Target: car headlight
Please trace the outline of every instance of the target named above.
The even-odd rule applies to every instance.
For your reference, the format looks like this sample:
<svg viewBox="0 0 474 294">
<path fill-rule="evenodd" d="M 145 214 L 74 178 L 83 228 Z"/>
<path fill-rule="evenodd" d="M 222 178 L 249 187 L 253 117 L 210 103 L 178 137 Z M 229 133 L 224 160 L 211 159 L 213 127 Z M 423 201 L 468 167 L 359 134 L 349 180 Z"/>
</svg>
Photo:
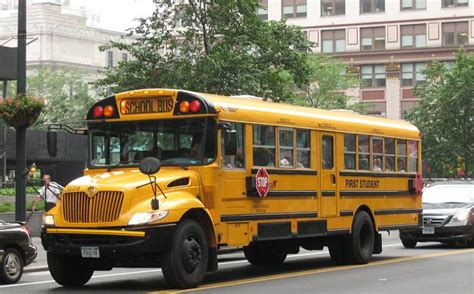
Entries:
<svg viewBox="0 0 474 294">
<path fill-rule="evenodd" d="M 43 223 L 48 226 L 54 226 L 55 224 L 54 216 L 52 215 L 44 215 L 43 219 Z"/>
<path fill-rule="evenodd" d="M 463 226 L 468 224 L 471 220 L 472 214 L 470 209 L 463 209 L 465 210 L 461 210 L 454 215 L 446 226 Z"/>
<path fill-rule="evenodd" d="M 168 215 L 168 211 L 164 210 L 160 210 L 162 211 L 137 213 L 133 215 L 131 219 L 129 220 L 128 225 L 136 225 L 155 222 L 161 219 L 162 219 Z"/>
</svg>

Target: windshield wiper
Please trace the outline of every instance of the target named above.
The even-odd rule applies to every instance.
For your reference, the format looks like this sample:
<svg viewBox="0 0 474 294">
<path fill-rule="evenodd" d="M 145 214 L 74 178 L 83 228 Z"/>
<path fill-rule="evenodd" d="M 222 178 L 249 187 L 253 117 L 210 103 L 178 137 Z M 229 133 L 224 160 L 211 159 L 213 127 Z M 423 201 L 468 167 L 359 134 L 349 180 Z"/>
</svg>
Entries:
<svg viewBox="0 0 474 294">
<path fill-rule="evenodd" d="M 184 170 L 188 170 L 188 167 L 183 164 L 175 163 L 162 163 L 162 166 L 176 166 L 180 167 Z"/>
</svg>

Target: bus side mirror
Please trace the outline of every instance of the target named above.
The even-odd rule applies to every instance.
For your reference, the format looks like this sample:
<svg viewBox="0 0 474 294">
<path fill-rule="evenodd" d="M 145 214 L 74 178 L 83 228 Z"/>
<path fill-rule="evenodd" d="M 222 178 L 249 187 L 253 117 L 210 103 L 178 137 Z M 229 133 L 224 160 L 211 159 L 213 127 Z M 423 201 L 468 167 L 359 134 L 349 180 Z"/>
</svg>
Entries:
<svg viewBox="0 0 474 294">
<path fill-rule="evenodd" d="M 225 130 L 225 134 L 224 137 L 225 143 L 224 147 L 225 151 L 225 155 L 229 156 L 236 155 L 237 153 L 237 134 L 236 130 Z"/>
<path fill-rule="evenodd" d="M 157 173 L 160 170 L 161 166 L 161 161 L 154 157 L 146 157 L 140 162 L 139 166 L 139 170 L 144 174 L 149 175 Z"/>
<path fill-rule="evenodd" d="M 56 157 L 57 153 L 57 134 L 56 132 L 48 131 L 47 134 L 47 145 L 48 155 L 51 157 Z"/>
</svg>

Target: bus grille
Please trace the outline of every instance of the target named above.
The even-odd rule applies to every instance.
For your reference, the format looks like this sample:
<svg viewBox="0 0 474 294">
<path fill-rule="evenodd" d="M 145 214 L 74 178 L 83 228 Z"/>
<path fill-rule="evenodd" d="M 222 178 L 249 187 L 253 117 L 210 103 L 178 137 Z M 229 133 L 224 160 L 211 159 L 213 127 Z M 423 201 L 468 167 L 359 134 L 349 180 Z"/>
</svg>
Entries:
<svg viewBox="0 0 474 294">
<path fill-rule="evenodd" d="M 104 191 L 98 192 L 92 197 L 89 197 L 85 192 L 71 192 L 63 194 L 62 199 L 63 213 L 66 221 L 72 223 L 87 223 L 110 222 L 117 220 L 119 216 L 124 196 L 123 192 L 109 191 Z"/>
</svg>

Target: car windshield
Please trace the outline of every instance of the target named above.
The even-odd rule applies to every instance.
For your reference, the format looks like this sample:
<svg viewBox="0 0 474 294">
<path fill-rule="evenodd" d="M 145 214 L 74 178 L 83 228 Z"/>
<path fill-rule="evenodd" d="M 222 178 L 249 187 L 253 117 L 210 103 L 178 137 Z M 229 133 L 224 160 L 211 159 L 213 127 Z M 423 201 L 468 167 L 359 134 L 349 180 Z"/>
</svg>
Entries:
<svg viewBox="0 0 474 294">
<path fill-rule="evenodd" d="M 216 156 L 216 123 L 214 119 L 208 118 L 201 118 L 197 119 L 183 119 L 105 123 L 89 124 L 90 156 L 90 167 L 108 167 L 130 165 L 137 165 L 143 158 L 152 156 L 160 159 L 163 165 L 201 165 L 213 162 Z"/>
<path fill-rule="evenodd" d="M 423 202 L 426 203 L 474 203 L 474 185 L 470 184 L 444 184 L 442 185 L 437 185 L 429 186 L 423 193 Z"/>
</svg>

